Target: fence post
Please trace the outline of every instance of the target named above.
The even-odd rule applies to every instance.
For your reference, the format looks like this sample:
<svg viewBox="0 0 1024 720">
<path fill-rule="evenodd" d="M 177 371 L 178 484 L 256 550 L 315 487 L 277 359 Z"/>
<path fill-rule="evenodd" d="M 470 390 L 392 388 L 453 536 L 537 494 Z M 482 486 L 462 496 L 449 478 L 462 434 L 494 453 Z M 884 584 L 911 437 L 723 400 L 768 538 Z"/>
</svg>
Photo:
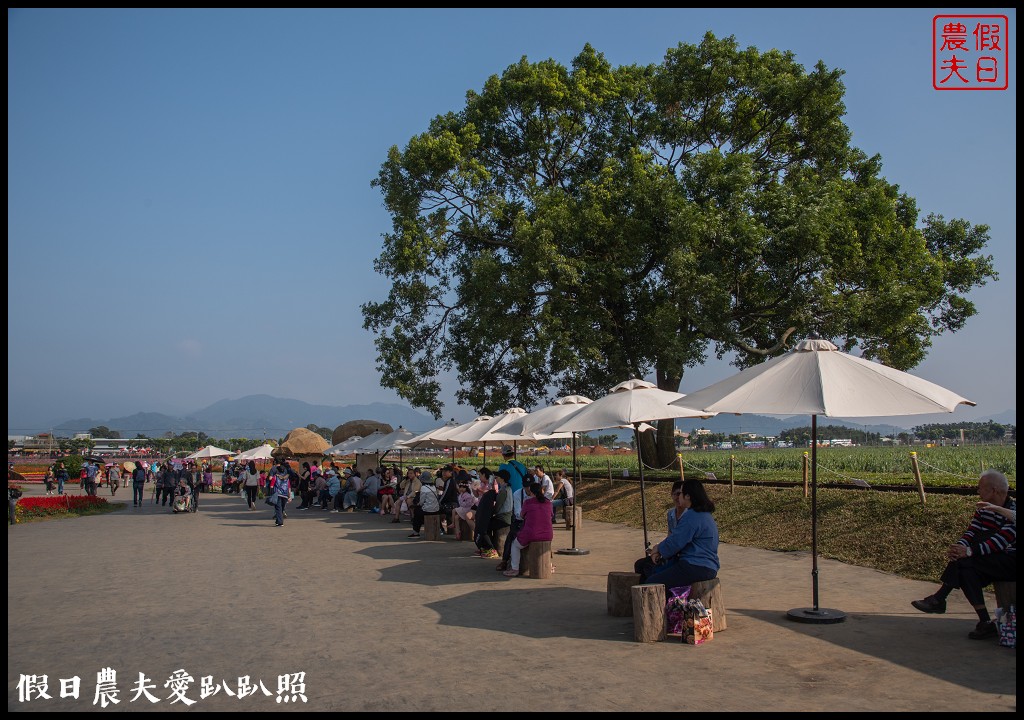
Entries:
<svg viewBox="0 0 1024 720">
<path fill-rule="evenodd" d="M 918 463 L 917 453 L 913 451 L 910 454 L 911 458 L 913 473 L 915 477 L 918 487 L 922 505 L 926 504 L 926 498 Z"/>
<path fill-rule="evenodd" d="M 803 477 L 804 493 L 805 499 L 809 495 L 808 483 L 808 477 L 809 459 L 808 452 L 805 451 L 803 454 Z"/>
<path fill-rule="evenodd" d="M 610 488 L 613 487 L 614 482 L 613 480 L 610 460 L 607 460 L 608 471 L 608 475 Z"/>
<path fill-rule="evenodd" d="M 680 481 L 685 481 L 685 475 L 684 464 L 681 453 L 677 453 L 678 462 L 679 462 L 680 477 Z"/>
<path fill-rule="evenodd" d="M 731 454 L 730 459 L 730 493 L 734 495 L 734 464 L 735 456 Z"/>
</svg>

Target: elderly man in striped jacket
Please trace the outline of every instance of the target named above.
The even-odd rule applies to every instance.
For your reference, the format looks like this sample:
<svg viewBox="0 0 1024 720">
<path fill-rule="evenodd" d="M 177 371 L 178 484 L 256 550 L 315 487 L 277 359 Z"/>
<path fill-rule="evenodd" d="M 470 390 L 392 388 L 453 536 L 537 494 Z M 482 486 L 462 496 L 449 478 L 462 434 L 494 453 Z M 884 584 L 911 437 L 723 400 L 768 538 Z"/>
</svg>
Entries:
<svg viewBox="0 0 1024 720">
<path fill-rule="evenodd" d="M 1015 501 L 1008 496 L 1008 481 L 1001 472 L 986 469 L 981 475 L 978 486 L 978 494 L 981 499 L 969 525 L 958 541 L 947 550 L 948 564 L 940 579 L 942 584 L 936 594 L 912 602 L 913 607 L 925 613 L 945 613 L 946 599 L 953 589 L 960 588 L 979 616 L 976 628 L 967 635 L 972 639 L 983 639 L 997 636 L 997 630 L 988 613 L 982 589 L 992 581 L 1016 581 L 1016 542 Z"/>
</svg>

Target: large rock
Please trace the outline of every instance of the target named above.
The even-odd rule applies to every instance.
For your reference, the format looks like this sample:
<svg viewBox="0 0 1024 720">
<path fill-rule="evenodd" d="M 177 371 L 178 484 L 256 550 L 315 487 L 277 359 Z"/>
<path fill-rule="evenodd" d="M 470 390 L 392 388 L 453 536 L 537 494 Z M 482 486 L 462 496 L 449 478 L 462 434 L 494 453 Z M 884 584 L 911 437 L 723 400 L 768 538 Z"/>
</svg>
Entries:
<svg viewBox="0 0 1024 720">
<path fill-rule="evenodd" d="M 272 453 L 275 458 L 286 457 L 311 456 L 319 456 L 331 446 L 323 437 L 305 428 L 296 428 L 288 433 L 280 447 L 275 449 Z"/>
<path fill-rule="evenodd" d="M 370 420 L 353 420 L 338 426 L 332 433 L 331 443 L 328 447 L 338 444 L 354 436 L 366 437 L 376 431 L 386 434 L 393 432 L 393 428 L 388 424 Z"/>
</svg>

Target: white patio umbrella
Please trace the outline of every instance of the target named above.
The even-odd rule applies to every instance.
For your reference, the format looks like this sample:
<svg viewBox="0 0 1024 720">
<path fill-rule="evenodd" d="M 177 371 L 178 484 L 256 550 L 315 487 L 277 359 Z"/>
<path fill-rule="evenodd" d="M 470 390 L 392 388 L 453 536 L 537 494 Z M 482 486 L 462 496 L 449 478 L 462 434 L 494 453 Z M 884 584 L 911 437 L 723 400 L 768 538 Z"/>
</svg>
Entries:
<svg viewBox="0 0 1024 720">
<path fill-rule="evenodd" d="M 516 433 L 508 433 L 504 429 L 509 424 L 529 414 L 522 408 L 515 407 L 508 409 L 497 415 L 493 416 L 488 420 L 472 423 L 450 437 L 451 441 L 467 445 L 483 444 L 484 462 L 486 466 L 486 447 L 488 442 L 511 442 L 516 443 L 520 440 L 532 440 L 532 438 Z"/>
<path fill-rule="evenodd" d="M 363 436 L 355 435 L 331 447 L 324 451 L 324 455 L 332 455 L 337 456 L 350 454 L 355 451 L 356 446 L 364 440 Z"/>
<path fill-rule="evenodd" d="M 503 432 L 521 437 L 529 437 L 535 439 L 566 438 L 575 436 L 575 432 L 552 433 L 550 429 L 564 422 L 571 415 L 581 410 L 583 406 L 591 403 L 592 399 L 579 395 L 570 395 L 558 399 L 551 404 L 516 419 L 501 428 Z"/>
<path fill-rule="evenodd" d="M 686 396 L 684 404 L 717 413 L 811 414 L 812 424 L 811 468 L 812 478 L 812 567 L 813 607 L 791 609 L 787 616 L 796 621 L 812 623 L 836 623 L 845 620 L 845 614 L 837 610 L 819 607 L 817 552 L 817 507 L 816 498 L 817 476 L 817 416 L 838 417 L 866 417 L 951 412 L 960 404 L 972 406 L 976 404 L 942 387 L 902 371 L 841 352 L 828 340 L 810 338 L 800 342 L 789 352 Z"/>
<path fill-rule="evenodd" d="M 382 436 L 373 441 L 373 433 L 355 448 L 357 452 L 364 453 L 372 452 L 378 454 L 378 465 L 382 456 L 393 450 L 399 450 L 399 466 L 403 465 L 402 452 L 408 447 L 404 444 L 415 437 L 415 433 L 407 430 L 400 426 L 397 430 Z"/>
<path fill-rule="evenodd" d="M 644 466 L 639 438 L 640 424 L 663 419 L 694 417 L 708 417 L 713 414 L 685 406 L 670 404 L 684 398 L 683 394 L 661 390 L 649 382 L 637 379 L 631 379 L 614 386 L 607 395 L 586 405 L 583 409 L 551 428 L 553 432 L 584 432 L 612 427 L 629 426 L 633 427 L 640 472 L 641 506 L 645 549 L 649 547 L 646 512 Z"/>
<path fill-rule="evenodd" d="M 203 448 L 185 457 L 185 459 L 209 459 L 217 457 L 221 457 L 230 456 L 235 454 L 233 451 L 220 448 L 212 445 Z"/>
<path fill-rule="evenodd" d="M 407 430 L 401 427 L 391 433 L 385 434 L 373 441 L 373 435 L 369 436 L 356 446 L 356 449 L 361 452 L 386 452 L 397 449 L 407 449 L 405 443 L 417 436 L 412 432 Z"/>
<path fill-rule="evenodd" d="M 578 489 L 578 478 L 576 448 L 576 432 L 568 432 L 556 433 L 550 432 L 551 428 L 566 421 L 569 417 L 577 413 L 593 401 L 589 398 L 579 395 L 569 395 L 558 399 L 550 405 L 532 412 L 507 424 L 499 431 L 523 437 L 531 437 L 535 439 L 572 437 L 571 444 L 573 468 L 573 487 Z M 573 555 L 587 555 L 589 551 L 576 547 L 576 534 L 577 524 L 572 522 L 572 547 L 557 550 L 558 554 Z"/>
<path fill-rule="evenodd" d="M 415 436 L 406 442 L 407 448 L 430 447 L 444 447 L 447 443 L 441 438 L 460 426 L 458 422 L 451 418 L 445 425 L 425 432 Z"/>
<path fill-rule="evenodd" d="M 479 415 L 471 421 L 447 429 L 443 428 L 439 428 L 434 434 L 433 440 L 439 447 L 452 446 L 452 462 L 454 465 L 455 457 L 455 448 L 462 446 L 459 441 L 454 440 L 457 436 L 473 427 L 475 424 L 490 421 L 493 417 L 489 415 Z"/>
<path fill-rule="evenodd" d="M 243 452 L 237 456 L 237 460 L 247 461 L 251 460 L 256 461 L 260 461 L 272 459 L 273 446 L 268 444 L 264 444 Z"/>
</svg>

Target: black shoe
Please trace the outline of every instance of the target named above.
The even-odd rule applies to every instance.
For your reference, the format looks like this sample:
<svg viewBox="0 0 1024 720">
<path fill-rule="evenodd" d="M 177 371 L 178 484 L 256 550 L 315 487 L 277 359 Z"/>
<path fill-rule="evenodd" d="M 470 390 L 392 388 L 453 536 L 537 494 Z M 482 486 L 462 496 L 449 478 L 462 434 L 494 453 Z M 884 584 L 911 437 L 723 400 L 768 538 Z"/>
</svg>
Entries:
<svg viewBox="0 0 1024 720">
<path fill-rule="evenodd" d="M 411 538 L 418 538 L 420 537 L 420 533 L 416 532 L 413 532 L 406 537 Z"/>
<path fill-rule="evenodd" d="M 996 637 L 998 633 L 995 623 L 991 621 L 981 621 L 977 623 L 975 630 L 968 633 L 968 637 L 973 640 L 981 640 Z"/>
<path fill-rule="evenodd" d="M 911 603 L 913 607 L 925 613 L 932 614 L 944 614 L 946 611 L 946 601 L 938 598 L 933 595 L 920 600 L 916 600 Z"/>
</svg>

